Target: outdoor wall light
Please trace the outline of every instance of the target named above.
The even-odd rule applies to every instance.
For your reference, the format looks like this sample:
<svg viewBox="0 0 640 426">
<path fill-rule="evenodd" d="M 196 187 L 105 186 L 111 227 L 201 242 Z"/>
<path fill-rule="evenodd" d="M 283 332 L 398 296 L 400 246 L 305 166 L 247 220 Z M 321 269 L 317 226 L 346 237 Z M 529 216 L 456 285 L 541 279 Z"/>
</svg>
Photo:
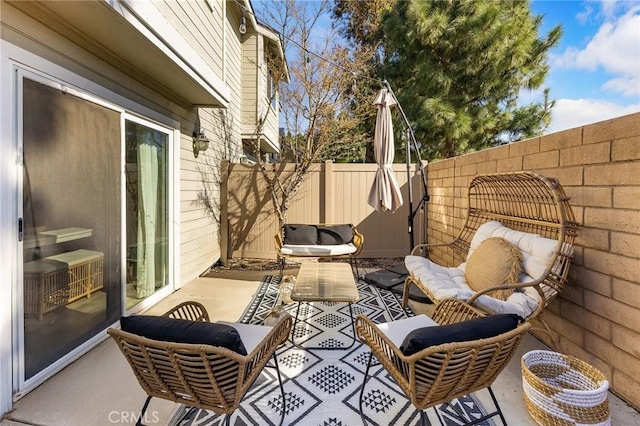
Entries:
<svg viewBox="0 0 640 426">
<path fill-rule="evenodd" d="M 246 18 L 243 13 L 243 15 L 240 22 L 239 30 L 240 34 L 246 34 L 247 30 L 247 27 Z"/>
<path fill-rule="evenodd" d="M 193 149 L 194 155 L 197 159 L 199 152 L 207 150 L 209 145 L 209 140 L 205 135 L 203 131 L 198 131 L 193 133 Z"/>
</svg>

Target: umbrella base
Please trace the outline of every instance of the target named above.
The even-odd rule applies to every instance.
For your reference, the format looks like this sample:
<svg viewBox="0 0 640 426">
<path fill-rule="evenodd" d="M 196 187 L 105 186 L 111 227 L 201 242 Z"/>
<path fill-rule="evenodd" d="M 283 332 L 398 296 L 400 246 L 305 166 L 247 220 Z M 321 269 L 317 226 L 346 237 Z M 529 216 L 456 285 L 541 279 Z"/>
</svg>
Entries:
<svg viewBox="0 0 640 426">
<path fill-rule="evenodd" d="M 408 273 L 404 265 L 399 265 L 397 266 L 365 274 L 364 279 L 366 282 L 380 288 L 402 295 L 404 290 L 404 282 Z M 410 286 L 409 298 L 420 303 L 432 303 L 430 299 L 423 294 L 416 286 Z"/>
</svg>

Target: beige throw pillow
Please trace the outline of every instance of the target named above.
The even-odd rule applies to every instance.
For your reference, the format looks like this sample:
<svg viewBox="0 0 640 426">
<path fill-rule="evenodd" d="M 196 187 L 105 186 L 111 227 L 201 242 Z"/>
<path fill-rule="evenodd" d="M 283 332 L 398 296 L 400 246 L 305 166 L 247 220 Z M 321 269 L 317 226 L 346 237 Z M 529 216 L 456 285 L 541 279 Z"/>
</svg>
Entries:
<svg viewBox="0 0 640 426">
<path fill-rule="evenodd" d="M 489 238 L 482 242 L 469 258 L 466 265 L 465 276 L 467 282 L 470 288 L 477 292 L 490 287 L 498 286 L 504 284 L 514 284 L 518 282 L 519 276 L 522 270 L 522 255 L 519 249 L 505 239 L 494 237 Z M 493 297 L 501 300 L 505 300 L 513 293 L 514 289 L 506 289 L 492 292 L 488 294 Z"/>
</svg>

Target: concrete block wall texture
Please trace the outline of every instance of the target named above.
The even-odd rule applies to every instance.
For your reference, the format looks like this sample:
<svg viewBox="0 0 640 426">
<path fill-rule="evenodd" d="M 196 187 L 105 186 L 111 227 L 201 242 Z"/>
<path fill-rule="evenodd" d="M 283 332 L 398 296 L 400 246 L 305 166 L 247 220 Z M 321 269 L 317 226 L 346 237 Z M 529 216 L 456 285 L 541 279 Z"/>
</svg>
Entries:
<svg viewBox="0 0 640 426">
<path fill-rule="evenodd" d="M 600 369 L 609 379 L 612 391 L 636 408 L 640 408 L 640 112 L 631 115 L 432 163 L 427 166 L 428 185 L 431 198 L 428 208 L 428 243 L 447 242 L 454 238 L 462 227 L 466 213 L 466 190 L 470 181 L 476 174 L 530 170 L 558 179 L 565 189 L 580 226 L 568 284 L 561 294 L 543 314 L 545 320 L 559 335 L 563 351 L 578 357 Z M 450 267 L 461 262 L 453 253 L 435 249 L 430 258 Z M 547 337 L 540 333 L 539 338 L 549 341 Z"/>
</svg>

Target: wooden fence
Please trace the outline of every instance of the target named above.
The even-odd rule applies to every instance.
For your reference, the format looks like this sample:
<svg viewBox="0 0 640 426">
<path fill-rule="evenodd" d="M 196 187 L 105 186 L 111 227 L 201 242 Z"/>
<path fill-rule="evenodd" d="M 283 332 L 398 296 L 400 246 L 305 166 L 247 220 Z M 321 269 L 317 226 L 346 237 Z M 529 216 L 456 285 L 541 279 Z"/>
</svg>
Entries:
<svg viewBox="0 0 640 426">
<path fill-rule="evenodd" d="M 366 202 L 378 166 L 374 164 L 336 164 L 329 161 L 313 167 L 294 198 L 288 211 L 288 223 L 330 223 L 334 224 L 353 223 L 364 236 L 365 242 L 361 257 L 377 258 L 402 257 L 410 252 L 410 239 L 408 231 L 409 204 L 407 166 L 403 164 L 395 164 L 393 168 L 401 187 L 404 204 L 393 213 L 388 212 L 378 213 Z M 227 259 L 235 257 L 250 258 L 276 258 L 273 239 L 278 230 L 278 222 L 262 176 L 257 166 L 225 163 L 222 170 L 226 176 L 221 193 L 221 248 Z M 422 196 L 421 179 L 418 167 L 413 164 L 410 169 L 413 195 L 413 209 L 416 210 Z M 422 242 L 426 227 L 424 209 L 418 209 L 414 219 L 414 243 Z"/>
</svg>

